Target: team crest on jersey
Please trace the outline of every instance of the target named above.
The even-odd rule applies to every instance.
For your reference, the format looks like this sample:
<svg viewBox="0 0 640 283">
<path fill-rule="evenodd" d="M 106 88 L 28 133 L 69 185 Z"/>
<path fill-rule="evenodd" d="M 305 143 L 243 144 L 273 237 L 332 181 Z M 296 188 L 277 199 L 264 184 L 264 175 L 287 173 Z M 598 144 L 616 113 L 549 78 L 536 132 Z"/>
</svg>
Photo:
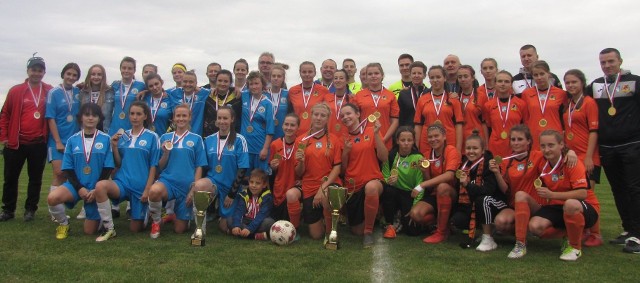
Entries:
<svg viewBox="0 0 640 283">
<path fill-rule="evenodd" d="M 525 165 L 523 164 L 518 164 L 517 167 L 517 171 L 523 171 L 525 169 Z"/>
<path fill-rule="evenodd" d="M 365 141 L 369 141 L 370 139 L 371 138 L 367 135 L 365 135 L 364 138 Z"/>
<path fill-rule="evenodd" d="M 462 102 L 466 104 L 469 102 L 469 98 L 463 98 Z"/>
<path fill-rule="evenodd" d="M 532 161 L 528 161 L 527 166 L 529 168 L 533 168 L 533 164 Z"/>
<path fill-rule="evenodd" d="M 327 148 L 330 149 L 332 149 L 333 148 L 332 143 L 328 142 L 327 144 Z"/>
<path fill-rule="evenodd" d="M 258 109 L 258 113 L 264 113 L 265 112 L 265 108 L 262 106 L 261 105 Z"/>
<path fill-rule="evenodd" d="M 515 104 L 511 106 L 511 110 L 516 111 L 518 110 L 517 104 L 516 106 Z"/>
<path fill-rule="evenodd" d="M 95 146 L 96 149 L 100 150 L 104 147 L 103 143 L 96 143 Z"/>
<path fill-rule="evenodd" d="M 360 137 L 356 137 L 354 140 L 354 143 L 359 143 L 360 141 Z"/>
<path fill-rule="evenodd" d="M 138 143 L 139 145 L 144 147 L 145 146 L 147 145 L 147 141 L 145 140 L 140 140 Z"/>
<path fill-rule="evenodd" d="M 386 94 L 385 96 L 384 94 L 382 97 L 383 100 L 386 100 L 387 98 Z"/>
<path fill-rule="evenodd" d="M 629 93 L 631 90 L 629 85 L 627 84 L 625 84 L 621 86 L 621 90 L 620 91 L 624 93 Z"/>
<path fill-rule="evenodd" d="M 315 147 L 318 149 L 322 148 L 322 142 L 319 141 L 315 143 Z"/>
<path fill-rule="evenodd" d="M 557 174 L 552 174 L 552 180 L 553 182 L 557 182 L 559 179 L 559 175 Z"/>
<path fill-rule="evenodd" d="M 234 149 L 234 145 L 228 145 L 227 148 L 229 151 L 233 151 Z"/>
<path fill-rule="evenodd" d="M 404 160 L 401 164 L 401 167 L 406 168 L 410 167 L 409 166 L 409 163 L 405 161 Z"/>
<path fill-rule="evenodd" d="M 435 163 L 436 168 L 437 167 L 440 167 L 441 165 L 441 160 L 437 160 Z"/>
<path fill-rule="evenodd" d="M 313 96 L 318 96 L 318 92 L 316 90 L 313 94 Z"/>
<path fill-rule="evenodd" d="M 194 142 L 192 141 L 187 141 L 186 144 L 187 146 L 192 147 L 194 146 Z"/>
<path fill-rule="evenodd" d="M 280 98 L 280 103 L 282 104 L 286 104 L 287 102 L 287 98 L 283 97 Z"/>
<path fill-rule="evenodd" d="M 441 100 L 439 99 L 435 99 L 437 100 L 433 100 L 433 102 L 436 106 L 440 104 L 441 104 Z"/>
<path fill-rule="evenodd" d="M 138 94 L 138 89 L 136 89 L 135 88 L 131 91 L 134 95 L 137 94 Z"/>
<path fill-rule="evenodd" d="M 507 106 L 501 106 L 500 112 L 506 112 L 507 110 Z"/>
<path fill-rule="evenodd" d="M 167 103 L 166 102 L 162 102 L 160 105 L 161 108 L 166 109 L 167 107 Z"/>
<path fill-rule="evenodd" d="M 556 99 L 555 95 L 551 95 L 549 99 L 553 101 L 557 100 Z"/>
</svg>

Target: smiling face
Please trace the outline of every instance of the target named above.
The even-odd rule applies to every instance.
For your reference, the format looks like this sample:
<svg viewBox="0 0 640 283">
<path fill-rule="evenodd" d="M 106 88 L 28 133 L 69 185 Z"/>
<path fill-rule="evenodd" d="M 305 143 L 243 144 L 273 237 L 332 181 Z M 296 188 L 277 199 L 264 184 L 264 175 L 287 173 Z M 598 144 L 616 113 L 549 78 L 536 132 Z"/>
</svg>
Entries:
<svg viewBox="0 0 640 283">
<path fill-rule="evenodd" d="M 265 187 L 266 187 L 266 183 L 262 178 L 258 177 L 253 177 L 252 175 L 249 180 L 249 190 L 253 196 L 260 194 Z"/>
<path fill-rule="evenodd" d="M 162 95 L 163 89 L 163 84 L 161 80 L 157 78 L 152 78 L 147 81 L 147 87 L 152 94 L 152 95 L 157 96 L 158 96 Z"/>
<path fill-rule="evenodd" d="M 237 80 L 245 80 L 247 76 L 248 72 L 248 66 L 245 64 L 241 62 L 239 62 L 235 64 L 234 69 L 234 74 Z M 243 86 L 238 86 L 241 87 Z"/>
<path fill-rule="evenodd" d="M 175 122 L 178 129 L 182 130 L 186 130 L 189 125 L 190 125 L 191 119 L 191 112 L 188 107 L 177 107 L 174 111 L 174 122 Z"/>
<path fill-rule="evenodd" d="M 564 144 L 562 141 L 558 141 L 555 135 L 542 135 L 540 138 L 540 149 L 544 156 L 548 161 L 556 162 L 561 155 Z"/>
<path fill-rule="evenodd" d="M 416 86 L 422 85 L 426 75 L 423 68 L 421 67 L 414 67 L 410 70 L 411 76 L 411 80 L 413 85 Z"/>
<path fill-rule="evenodd" d="M 360 113 L 359 113 L 353 108 L 348 105 L 346 106 L 341 108 L 340 114 L 340 118 L 342 122 L 347 128 L 352 129 L 360 123 Z"/>
<path fill-rule="evenodd" d="M 197 80 L 195 76 L 191 74 L 184 74 L 182 78 L 182 85 L 181 85 L 186 95 L 190 95 L 194 93 L 196 89 L 197 85 Z"/>
<path fill-rule="evenodd" d="M 39 84 L 42 80 L 45 74 L 45 69 L 40 66 L 34 66 L 32 67 L 27 69 L 28 81 L 32 84 Z"/>
<path fill-rule="evenodd" d="M 337 71 L 334 73 L 333 82 L 336 89 L 345 89 L 347 85 L 348 81 L 347 81 L 345 72 L 341 71 Z"/>
<path fill-rule="evenodd" d="M 234 121 L 230 110 L 226 109 L 219 109 L 217 112 L 216 126 L 222 131 L 227 133 L 230 129 L 233 122 Z"/>
<path fill-rule="evenodd" d="M 326 60 L 322 63 L 321 68 L 321 73 L 323 80 L 327 82 L 331 82 L 333 79 L 334 74 L 336 71 L 337 67 L 336 63 L 332 60 Z"/>
<path fill-rule="evenodd" d="M 78 81 L 79 77 L 78 73 L 75 69 L 71 68 L 70 68 L 66 70 L 63 75 L 63 84 L 66 86 L 71 86 L 76 82 Z"/>
<path fill-rule="evenodd" d="M 284 133 L 286 137 L 295 137 L 295 133 L 296 133 L 299 127 L 299 120 L 294 117 L 289 116 L 285 118 L 282 128 Z"/>
<path fill-rule="evenodd" d="M 467 139 L 465 143 L 465 154 L 469 161 L 473 162 L 476 161 L 483 156 L 484 152 L 484 150 L 482 146 L 481 140 L 476 138 L 470 138 L 472 139 Z"/>
<path fill-rule="evenodd" d="M 304 85 L 305 84 L 312 84 L 316 75 L 316 71 L 314 66 L 310 64 L 304 64 L 300 66 L 300 77 Z"/>
<path fill-rule="evenodd" d="M 511 131 L 510 136 L 510 146 L 513 152 L 515 153 L 519 153 L 524 152 L 529 150 L 529 147 L 531 143 L 531 140 L 527 139 L 527 138 L 524 132 L 516 131 Z"/>
<path fill-rule="evenodd" d="M 89 73 L 90 79 L 90 83 L 95 86 L 99 86 L 102 83 L 104 75 L 101 68 L 96 66 L 92 68 L 91 68 Z"/>
<path fill-rule="evenodd" d="M 212 66 L 208 66 L 207 69 L 206 74 L 210 82 L 215 82 L 218 73 L 221 69 L 222 68 L 218 65 L 210 65 Z"/>
<path fill-rule="evenodd" d="M 173 68 L 172 71 L 173 80 L 174 80 L 176 84 L 180 85 L 183 81 L 183 77 L 185 73 L 181 68 Z"/>
<path fill-rule="evenodd" d="M 216 87 L 219 93 L 226 94 L 226 93 L 229 89 L 231 84 L 231 79 L 229 75 L 225 73 L 216 76 Z"/>
<path fill-rule="evenodd" d="M 121 63 L 120 68 L 121 75 L 123 80 L 132 80 L 134 76 L 135 71 L 135 67 L 133 63 L 131 62 L 125 61 Z"/>
<path fill-rule="evenodd" d="M 427 140 L 430 146 L 435 150 L 442 150 L 444 147 L 446 139 L 446 136 L 437 128 L 433 128 L 428 130 L 427 135 Z"/>
<path fill-rule="evenodd" d="M 571 74 L 569 74 L 564 77 L 564 82 L 568 93 L 573 96 L 582 94 L 582 93 L 584 89 L 584 85 L 580 79 L 576 76 Z"/>
</svg>

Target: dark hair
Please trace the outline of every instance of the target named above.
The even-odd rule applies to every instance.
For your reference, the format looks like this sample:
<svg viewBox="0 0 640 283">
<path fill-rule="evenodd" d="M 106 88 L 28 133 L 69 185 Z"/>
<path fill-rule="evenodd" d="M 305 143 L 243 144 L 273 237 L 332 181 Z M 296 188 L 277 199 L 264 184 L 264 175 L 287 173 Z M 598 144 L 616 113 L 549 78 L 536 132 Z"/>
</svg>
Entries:
<svg viewBox="0 0 640 283">
<path fill-rule="evenodd" d="M 556 142 L 560 143 L 563 142 L 563 137 L 558 131 L 551 129 L 547 129 L 540 133 L 539 138 L 540 138 L 543 136 L 554 136 L 556 140 Z"/>
<path fill-rule="evenodd" d="M 236 66 L 240 63 L 244 64 L 247 68 L 248 69 L 249 69 L 249 65 L 247 61 L 245 59 L 241 58 L 239 59 L 235 62 L 233 66 L 233 70 L 235 70 Z"/>
<path fill-rule="evenodd" d="M 427 74 L 433 70 L 440 70 L 445 78 L 446 76 L 445 69 L 440 65 L 434 65 L 432 66 L 428 69 Z"/>
<path fill-rule="evenodd" d="M 414 138 L 415 140 L 415 131 L 413 127 L 407 126 L 400 126 L 396 131 L 394 135 L 394 140 L 398 140 L 401 133 L 405 132 L 409 132 Z"/>
<path fill-rule="evenodd" d="M 576 77 L 581 81 L 583 88 L 582 90 L 585 91 L 587 86 L 586 77 L 584 73 L 581 70 L 577 69 L 571 69 L 567 71 L 564 76 L 563 79 L 566 80 L 566 76 L 571 75 L 575 76 Z"/>
<path fill-rule="evenodd" d="M 264 90 L 267 86 L 268 83 L 266 79 L 262 73 L 258 71 L 252 71 L 248 74 L 247 78 L 247 82 L 248 80 L 249 84 L 251 80 L 255 79 L 259 79 L 261 82 L 262 86 L 262 90 Z"/>
<path fill-rule="evenodd" d="M 224 69 L 223 69 L 218 72 L 217 76 L 222 75 L 220 74 L 228 75 L 230 80 L 230 84 L 234 83 L 233 82 L 233 75 L 231 71 Z"/>
<path fill-rule="evenodd" d="M 472 76 L 475 77 L 475 71 L 473 67 L 469 65 L 461 65 L 458 70 L 463 69 L 469 70 Z"/>
<path fill-rule="evenodd" d="M 161 83 L 165 83 L 164 82 L 160 75 L 156 73 L 151 73 L 153 74 L 149 74 L 146 78 L 145 76 L 144 81 L 145 85 L 148 85 L 148 82 L 152 79 L 158 79 Z"/>
<path fill-rule="evenodd" d="M 219 63 L 213 62 L 209 64 L 208 63 L 207 70 L 209 67 L 216 66 L 221 67 L 221 65 Z"/>
<path fill-rule="evenodd" d="M 615 48 L 606 48 L 599 52 L 600 56 L 601 55 L 607 54 L 613 52 L 616 54 L 619 59 L 621 59 L 621 55 L 619 51 Z"/>
<path fill-rule="evenodd" d="M 218 113 L 222 110 L 228 110 L 230 113 L 232 120 L 230 127 L 230 131 L 228 136 L 227 139 L 227 144 L 232 145 L 234 145 L 237 134 L 235 128 L 236 118 L 236 114 L 232 107 L 228 105 L 224 105 L 219 107 L 217 113 Z"/>
<path fill-rule="evenodd" d="M 76 71 L 78 76 L 78 80 L 80 79 L 81 75 L 81 71 L 79 66 L 78 65 L 78 64 L 72 62 L 67 64 L 63 67 L 63 68 L 61 72 L 61 78 L 64 79 L 64 75 L 67 70 L 72 69 Z"/>
<path fill-rule="evenodd" d="M 446 130 L 442 124 L 434 124 L 436 123 L 429 125 L 427 129 L 427 134 L 429 131 L 436 130 L 442 132 L 440 133 L 446 137 Z"/>
<path fill-rule="evenodd" d="M 92 103 L 84 103 L 86 104 L 82 104 L 80 108 L 76 117 L 77 118 L 76 122 L 82 126 L 82 116 L 86 114 L 87 115 L 94 115 L 99 117 L 99 120 L 98 125 L 100 125 L 104 119 L 105 118 L 101 108 L 98 104 Z"/>
<path fill-rule="evenodd" d="M 398 62 L 402 59 L 410 59 L 410 60 L 413 64 L 414 60 L 414 59 L 412 55 L 405 53 L 401 54 L 398 58 Z"/>
<path fill-rule="evenodd" d="M 133 102 L 132 103 L 129 109 L 134 106 L 142 108 L 144 114 L 145 114 L 147 118 L 143 121 L 143 124 L 144 128 L 149 128 L 151 124 L 151 111 L 149 107 L 145 102 L 138 100 L 137 100 Z"/>
<path fill-rule="evenodd" d="M 527 44 L 523 45 L 520 49 L 520 51 L 524 50 L 533 49 L 537 54 L 537 50 L 535 46 L 530 44 Z"/>
<path fill-rule="evenodd" d="M 492 62 L 494 63 L 496 68 L 498 68 L 498 64 L 496 60 L 497 59 L 491 58 L 486 58 L 481 61 L 480 67 L 482 70 L 482 64 L 484 64 L 486 62 Z"/>
<path fill-rule="evenodd" d="M 134 58 L 127 56 L 126 56 L 121 60 L 120 65 L 121 68 L 122 66 L 122 64 L 126 62 L 132 63 L 133 65 L 134 72 L 136 69 L 136 60 Z"/>
<path fill-rule="evenodd" d="M 526 124 L 520 124 L 512 127 L 510 131 L 510 135 L 508 136 L 511 136 L 511 133 L 516 132 L 522 133 L 524 134 L 526 139 L 530 141 L 534 140 L 533 139 L 531 132 L 529 128 Z M 529 152 L 531 149 L 531 144 L 529 147 Z"/>
<path fill-rule="evenodd" d="M 480 143 L 482 149 L 484 150 L 485 148 L 485 144 L 484 139 L 480 136 L 480 132 L 476 129 L 474 129 L 471 134 L 466 138 L 465 142 L 467 141 L 474 140 L 478 140 Z"/>
<path fill-rule="evenodd" d="M 305 65 L 309 65 L 313 66 L 315 72 L 316 67 L 314 63 L 310 61 L 303 61 L 299 66 L 299 71 L 300 71 L 302 66 Z"/>
<path fill-rule="evenodd" d="M 338 72 L 341 72 L 345 74 L 345 78 L 348 82 L 350 78 L 348 73 L 347 73 L 345 69 L 338 69 L 334 74 Z"/>
<path fill-rule="evenodd" d="M 410 66 L 410 70 L 414 68 L 419 67 L 423 69 L 423 72 L 426 76 L 428 69 L 427 67 L 423 62 L 419 61 L 414 61 Z"/>
<path fill-rule="evenodd" d="M 142 69 L 144 70 L 145 68 L 150 67 L 154 69 L 154 73 L 157 73 L 158 71 L 158 67 L 156 65 L 152 64 L 145 64 Z"/>
<path fill-rule="evenodd" d="M 343 66 L 345 62 L 353 62 L 355 66 L 355 61 L 353 59 L 349 58 L 345 58 L 343 61 Z"/>
<path fill-rule="evenodd" d="M 546 73 L 550 73 L 550 68 L 547 62 L 543 60 L 539 60 L 534 62 L 531 64 L 531 69 L 537 68 L 539 69 L 543 69 Z"/>
<path fill-rule="evenodd" d="M 360 108 L 355 104 L 350 102 L 345 104 L 342 107 L 342 108 L 347 107 L 351 107 L 355 112 L 359 114 L 360 112 Z"/>
<path fill-rule="evenodd" d="M 264 170 L 260 169 L 255 169 L 253 170 L 252 170 L 249 178 L 259 178 L 268 188 L 268 184 L 269 176 Z"/>
<path fill-rule="evenodd" d="M 194 77 L 196 80 L 197 82 L 197 76 L 194 70 L 188 70 L 190 71 L 186 71 L 183 76 L 190 75 L 190 76 L 194 76 Z"/>
<path fill-rule="evenodd" d="M 501 74 L 505 74 L 509 76 L 511 80 L 512 83 L 513 81 L 513 75 L 509 72 L 505 70 L 500 70 L 502 71 L 498 71 L 496 74 L 496 78 L 497 76 L 497 75 Z"/>
<path fill-rule="evenodd" d="M 287 115 L 283 118 L 286 120 L 286 118 L 291 117 L 295 119 L 297 123 L 298 127 L 300 124 L 300 117 L 294 112 L 293 112 L 286 114 Z"/>
</svg>

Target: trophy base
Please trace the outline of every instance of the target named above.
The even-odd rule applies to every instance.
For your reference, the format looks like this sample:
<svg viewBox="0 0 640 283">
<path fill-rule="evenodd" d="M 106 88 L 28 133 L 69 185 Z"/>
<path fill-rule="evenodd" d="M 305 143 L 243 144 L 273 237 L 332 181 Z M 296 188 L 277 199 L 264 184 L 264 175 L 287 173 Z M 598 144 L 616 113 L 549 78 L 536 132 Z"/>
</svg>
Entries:
<svg viewBox="0 0 640 283">
<path fill-rule="evenodd" d="M 191 245 L 193 246 L 197 246 L 201 247 L 205 246 L 205 239 L 203 238 L 194 238 L 192 239 L 191 240 Z"/>
<path fill-rule="evenodd" d="M 325 244 L 325 249 L 330 250 L 336 250 L 340 247 L 339 246 L 337 242 L 329 242 Z"/>
</svg>

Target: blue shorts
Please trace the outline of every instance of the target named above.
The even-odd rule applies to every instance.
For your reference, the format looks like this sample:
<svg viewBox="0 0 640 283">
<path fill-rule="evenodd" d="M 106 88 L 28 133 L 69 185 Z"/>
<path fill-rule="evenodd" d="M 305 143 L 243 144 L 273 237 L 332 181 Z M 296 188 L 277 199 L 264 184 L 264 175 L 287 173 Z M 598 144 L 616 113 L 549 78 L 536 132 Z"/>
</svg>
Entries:
<svg viewBox="0 0 640 283">
<path fill-rule="evenodd" d="M 54 160 L 60 160 L 60 162 L 63 158 L 64 153 L 57 151 L 55 145 L 53 146 L 48 146 L 47 149 L 47 160 L 49 163 L 53 161 Z"/>
<path fill-rule="evenodd" d="M 268 175 L 271 175 L 271 167 L 270 169 L 268 158 L 264 160 L 260 160 L 260 156 L 259 154 L 255 154 L 249 153 L 249 168 L 247 172 L 246 176 L 249 176 L 251 172 L 255 169 L 261 169 L 265 171 Z"/>
<path fill-rule="evenodd" d="M 230 189 L 231 188 L 226 188 L 219 186 L 214 182 L 210 179 L 214 185 L 215 183 L 217 187 L 217 193 L 219 205 L 219 209 L 218 213 L 220 217 L 226 218 L 232 216 L 236 208 L 237 204 L 237 196 L 234 200 L 231 206 L 227 208 L 225 207 L 224 206 L 224 202 L 228 193 L 229 193 Z"/>
<path fill-rule="evenodd" d="M 193 217 L 193 212 L 192 205 L 188 206 L 186 204 L 186 198 L 188 193 L 174 185 L 169 181 L 161 177 L 157 182 L 164 184 L 167 190 L 168 200 L 175 200 L 174 211 L 177 219 L 185 221 L 190 221 Z"/>
<path fill-rule="evenodd" d="M 97 208 L 97 204 L 95 201 L 91 203 L 84 203 L 84 207 L 86 215 L 86 219 L 89 220 L 100 221 L 101 219 Z M 66 181 L 62 186 L 66 189 L 71 193 L 73 197 L 73 201 L 65 203 L 65 206 L 70 209 L 73 209 L 78 202 L 82 199 L 77 192 L 73 187 L 70 182 Z"/>
<path fill-rule="evenodd" d="M 116 200 L 112 200 L 113 204 L 117 205 L 123 201 L 127 200 L 130 202 L 131 216 L 131 220 L 144 220 L 147 216 L 148 207 L 148 203 L 141 202 L 141 194 L 130 189 L 127 189 L 122 182 L 118 180 L 114 180 L 114 182 L 118 187 L 120 195 L 120 198 Z"/>
</svg>

